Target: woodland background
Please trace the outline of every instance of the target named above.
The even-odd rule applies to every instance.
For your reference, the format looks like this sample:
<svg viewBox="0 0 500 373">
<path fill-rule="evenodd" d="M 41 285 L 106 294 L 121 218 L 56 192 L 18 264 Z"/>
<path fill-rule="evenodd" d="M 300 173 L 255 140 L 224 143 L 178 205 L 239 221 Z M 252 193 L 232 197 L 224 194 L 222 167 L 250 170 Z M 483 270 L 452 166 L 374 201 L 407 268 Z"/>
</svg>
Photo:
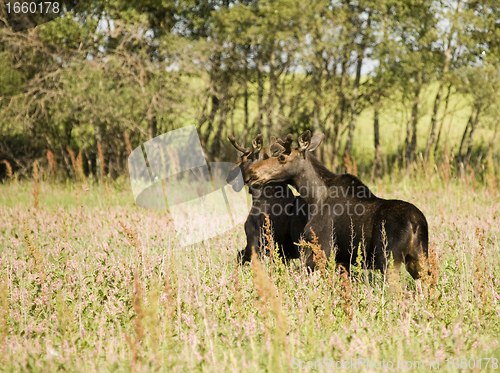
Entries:
<svg viewBox="0 0 500 373">
<path fill-rule="evenodd" d="M 373 178 L 420 163 L 432 165 L 445 158 L 457 175 L 471 168 L 480 180 L 486 168 L 495 174 L 499 160 L 497 141 L 500 117 L 500 3 L 494 0 L 423 0 L 331 1 L 279 0 L 275 1 L 149 0 L 82 1 L 50 22 L 25 31 L 12 31 L 3 8 L 0 15 L 0 156 L 0 180 L 5 180 L 11 171 L 16 178 L 32 173 L 34 163 L 54 174 L 57 179 L 77 178 L 78 168 L 88 177 L 114 179 L 125 174 L 128 151 L 151 138 L 170 130 L 195 123 L 209 161 L 235 161 L 238 156 L 227 140 L 227 134 L 235 134 L 239 142 L 248 146 L 257 133 L 282 136 L 307 130 L 326 133 L 325 141 L 317 156 L 334 172 L 356 169 Z"/>
</svg>

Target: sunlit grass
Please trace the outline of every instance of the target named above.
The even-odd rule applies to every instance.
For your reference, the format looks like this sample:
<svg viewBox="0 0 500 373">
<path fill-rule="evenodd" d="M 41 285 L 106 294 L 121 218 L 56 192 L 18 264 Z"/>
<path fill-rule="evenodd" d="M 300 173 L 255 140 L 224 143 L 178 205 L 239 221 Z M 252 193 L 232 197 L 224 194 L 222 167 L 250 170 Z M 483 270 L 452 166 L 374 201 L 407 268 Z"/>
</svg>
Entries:
<svg viewBox="0 0 500 373">
<path fill-rule="evenodd" d="M 469 180 L 451 179 L 447 187 L 440 173 L 431 171 L 410 176 L 400 173 L 373 185 L 374 192 L 381 197 L 406 199 L 419 207 L 427 217 L 430 229 L 430 244 L 437 257 L 439 275 L 435 284 L 427 280 L 418 284 L 402 269 L 397 286 L 389 280 L 385 285 L 379 274 L 364 276 L 363 271 L 352 271 L 357 274 L 349 280 L 328 267 L 326 273 L 307 274 L 296 260 L 288 267 L 266 258 L 260 266 L 236 266 L 236 252 L 246 244 L 242 226 L 205 242 L 183 248 L 178 245 L 169 214 L 136 208 L 126 183 L 108 186 L 40 183 L 39 208 L 34 209 L 31 182 L 10 182 L 0 187 L 0 371 L 99 371 L 232 372 L 237 371 L 268 372 L 289 371 L 295 361 L 331 359 L 344 360 L 363 358 L 375 361 L 419 361 L 440 360 L 440 371 L 458 371 L 447 367 L 446 359 L 483 359 L 483 372 L 486 358 L 500 358 L 500 246 L 500 192 Z M 492 361 L 486 371 L 494 371 Z"/>
</svg>

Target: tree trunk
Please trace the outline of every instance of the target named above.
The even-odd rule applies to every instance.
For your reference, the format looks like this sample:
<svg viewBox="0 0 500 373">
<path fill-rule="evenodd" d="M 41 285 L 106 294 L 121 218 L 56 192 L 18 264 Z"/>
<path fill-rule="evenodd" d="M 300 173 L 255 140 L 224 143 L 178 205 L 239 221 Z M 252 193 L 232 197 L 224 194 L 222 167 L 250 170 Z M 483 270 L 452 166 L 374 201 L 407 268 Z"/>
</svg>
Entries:
<svg viewBox="0 0 500 373">
<path fill-rule="evenodd" d="M 224 128 L 225 130 L 227 119 L 228 110 L 228 106 L 227 95 L 223 100 L 223 101 L 220 107 L 220 117 L 219 126 L 213 140 L 213 144 L 211 148 L 210 156 L 210 160 L 217 161 L 221 160 L 222 136 L 222 132 Z"/>
<path fill-rule="evenodd" d="M 359 85 L 361 68 L 363 59 L 362 55 L 357 57 L 356 75 L 352 92 L 352 96 L 350 102 L 351 115 L 351 119 L 349 123 L 348 132 L 348 136 L 346 142 L 344 154 L 352 154 L 352 146 L 355 128 L 357 124 L 357 120 L 358 112 L 357 105 Z"/>
<path fill-rule="evenodd" d="M 320 123 L 321 111 L 321 105 L 322 83 L 322 78 L 321 76 L 322 70 L 315 67 L 314 65 L 313 77 L 314 95 L 313 121 L 314 133 L 319 133 L 322 131 Z M 322 163 L 321 150 L 322 147 L 318 147 L 314 152 L 317 159 Z"/>
<path fill-rule="evenodd" d="M 347 76 L 347 66 L 349 51 L 346 49 L 342 58 L 341 67 L 340 86 L 338 90 L 339 101 L 337 105 L 336 112 L 334 116 L 333 128 L 332 135 L 332 142 L 333 148 L 331 153 L 332 159 L 331 163 L 332 171 L 335 172 L 337 171 L 338 161 L 338 153 L 340 149 L 341 131 L 341 127 L 344 120 L 345 113 L 347 105 L 347 100 L 345 95 L 345 91 Z"/>
<path fill-rule="evenodd" d="M 486 160 L 489 156 L 493 151 L 494 146 L 497 142 L 498 128 L 499 128 L 500 120 L 497 120 L 495 124 L 493 137 L 492 138 L 487 149 Z"/>
<path fill-rule="evenodd" d="M 248 100 L 249 100 L 248 88 L 248 84 L 247 67 L 245 67 L 245 74 L 244 93 L 244 115 L 245 113 L 244 120 L 244 124 L 245 128 L 248 128 L 249 120 Z"/>
<path fill-rule="evenodd" d="M 262 131 L 263 119 L 263 93 L 264 89 L 263 76 L 263 68 L 262 57 L 260 54 L 258 58 L 257 69 L 258 91 L 258 106 L 257 129 L 257 133 L 261 133 Z"/>
<path fill-rule="evenodd" d="M 500 120 L 497 120 L 495 124 L 495 128 L 493 131 L 493 137 L 492 137 L 490 142 L 488 145 L 488 149 L 486 152 L 486 158 L 491 154 L 489 153 L 493 153 L 493 148 L 497 142 L 498 131 L 499 123 L 500 125 Z"/>
<path fill-rule="evenodd" d="M 210 135 L 212 131 L 215 119 L 215 117 L 219 109 L 220 103 L 219 99 L 216 94 L 217 93 L 212 93 L 211 98 L 211 107 L 210 114 L 208 120 L 208 126 L 205 133 L 203 137 L 203 145 L 207 144 Z"/>
<path fill-rule="evenodd" d="M 208 94 L 207 96 L 204 103 L 203 108 L 202 108 L 200 113 L 201 113 L 198 120 L 198 124 L 197 128 L 199 132 L 201 132 L 201 128 L 204 123 L 206 122 L 207 118 L 206 111 L 210 97 Z M 204 145 L 204 143 L 201 144 Z"/>
<path fill-rule="evenodd" d="M 214 127 L 213 132 L 215 132 L 209 154 L 210 160 L 216 161 L 220 160 L 222 155 L 221 152 L 223 145 L 222 140 L 223 142 L 222 135 L 223 131 L 227 129 L 227 120 L 229 109 L 231 93 L 232 80 L 230 74 L 224 73 L 220 75 L 219 84 L 219 89 L 220 95 L 217 101 L 218 110 L 220 119 L 219 118 L 219 123 L 217 128 Z"/>
<path fill-rule="evenodd" d="M 471 122 L 472 125 L 469 133 L 468 140 L 468 146 L 466 155 L 464 164 L 466 165 L 469 163 L 472 152 L 473 142 L 473 138 L 477 124 L 478 123 L 481 110 L 481 107 L 478 107 L 476 111 L 476 115 L 473 122 Z"/>
<path fill-rule="evenodd" d="M 321 109 L 318 103 L 315 103 L 313 111 L 313 123 L 314 133 L 316 134 L 321 132 L 320 119 L 320 111 Z M 321 147 L 318 147 L 314 152 L 315 157 L 321 162 L 322 162 L 321 149 Z"/>
<path fill-rule="evenodd" d="M 406 153 L 405 157 L 407 166 L 412 163 L 416 160 L 417 136 L 417 125 L 419 117 L 419 113 L 420 99 L 419 97 L 422 85 L 422 73 L 419 71 L 415 89 L 414 96 L 411 117 L 407 125 L 406 148 Z"/>
<path fill-rule="evenodd" d="M 438 90 L 434 102 L 433 111 L 431 119 L 431 126 L 430 133 L 426 147 L 424 155 L 424 160 L 427 161 L 432 147 L 434 143 L 436 138 L 437 116 L 444 84 L 444 78 L 448 72 L 451 59 L 451 54 L 449 46 L 448 49 L 444 52 L 445 56 L 445 59 L 443 71 Z"/>
<path fill-rule="evenodd" d="M 471 113 L 465 128 L 464 131 L 461 141 L 458 153 L 458 157 L 460 161 L 463 161 L 463 157 L 462 155 L 463 151 L 463 147 L 465 143 L 466 138 L 473 119 L 474 109 L 472 109 Z"/>
<path fill-rule="evenodd" d="M 435 141 L 434 155 L 436 155 L 437 150 L 439 146 L 440 136 L 441 138 L 442 129 L 444 124 L 444 120 L 447 115 L 447 113 L 449 101 L 451 90 L 452 84 L 451 86 L 451 82 L 448 86 L 447 91 L 447 95 L 445 101 L 445 106 L 442 118 L 441 119 L 439 129 L 437 134 L 436 143 Z"/>
<path fill-rule="evenodd" d="M 102 129 L 100 124 L 96 124 L 95 126 L 96 142 L 97 142 L 100 143 L 102 152 L 104 154 L 106 145 L 103 142 L 103 138 Z M 98 178 L 101 183 L 103 183 L 104 182 L 103 177 L 103 173 L 101 172 L 101 161 L 98 150 L 97 152 L 96 161 L 96 172 L 99 176 Z M 69 163 L 66 158 L 65 154 L 63 152 L 64 159 L 67 164 Z M 102 167 L 105 168 L 105 162 L 102 162 L 103 163 Z M 96 144 L 96 148 L 98 149 L 97 143 Z"/>
<path fill-rule="evenodd" d="M 267 102 L 268 105 L 267 110 L 267 132 L 266 134 L 269 138 L 269 132 L 272 127 L 273 129 L 273 121 L 274 101 L 277 90 L 277 80 L 278 78 L 276 72 L 276 68 L 275 53 L 272 51 L 269 66 L 270 64 L 270 70 L 269 74 L 270 86 L 269 96 Z M 278 134 L 281 132 L 279 127 L 275 129 Z"/>
<path fill-rule="evenodd" d="M 355 128 L 357 124 L 358 110 L 358 100 L 360 79 L 362 66 L 366 47 L 365 42 L 367 30 L 370 28 L 371 20 L 371 11 L 368 14 L 367 24 L 358 52 L 356 66 L 356 74 L 352 91 L 352 96 L 350 102 L 351 115 L 351 119 L 349 123 L 348 136 L 346 142 L 344 154 L 351 154 L 352 150 L 353 140 Z"/>
<path fill-rule="evenodd" d="M 213 128 L 216 115 L 218 110 L 219 110 L 218 85 L 221 82 L 216 80 L 220 77 L 217 77 L 216 67 L 215 63 L 212 63 L 212 69 L 210 75 L 210 84 L 211 96 L 210 94 L 211 106 L 210 113 L 208 117 L 208 125 L 204 135 L 201 141 L 202 146 L 205 146 L 207 143 Z"/>
<path fill-rule="evenodd" d="M 85 156 L 87 160 L 88 166 L 88 176 L 92 179 L 96 178 L 95 177 L 95 175 L 93 171 L 92 162 L 92 158 L 90 158 L 89 154 L 86 148 L 85 147 L 84 152 Z M 95 162 L 95 159 L 94 160 Z"/>
<path fill-rule="evenodd" d="M 424 156 L 424 160 L 427 161 L 432 147 L 435 141 L 436 137 L 437 118 L 437 114 L 440 103 L 443 87 L 443 81 L 441 80 L 434 102 L 433 111 L 431 119 L 431 125 L 430 132 L 425 151 Z"/>
<path fill-rule="evenodd" d="M 380 99 L 380 91 L 375 92 L 374 113 L 374 158 L 373 175 L 375 178 L 379 178 L 382 176 L 381 169 L 382 171 L 381 162 L 381 148 L 380 144 L 379 121 Z"/>
<path fill-rule="evenodd" d="M 246 144 L 246 137 L 248 133 L 249 129 L 249 111 L 248 104 L 249 100 L 248 81 L 249 81 L 248 74 L 248 69 L 247 58 L 245 58 L 245 63 L 244 86 L 244 128 L 240 136 L 239 141 L 240 143 L 245 144 Z"/>
<path fill-rule="evenodd" d="M 67 176 L 71 177 L 75 173 L 72 171 L 72 167 L 70 161 L 67 156 L 64 149 L 63 150 L 62 144 L 59 144 L 59 145 L 63 159 L 65 163 L 66 167 L 64 170 L 65 170 Z M 18 163 L 20 162 L 15 162 Z"/>
<path fill-rule="evenodd" d="M 148 131 L 149 139 L 152 139 L 156 137 L 157 135 L 157 120 L 156 116 L 155 116 L 148 118 Z"/>
<path fill-rule="evenodd" d="M 109 154 L 108 159 L 108 175 L 110 179 L 114 179 L 115 174 L 113 168 L 112 160 L 112 156 L 113 155 Z"/>
</svg>

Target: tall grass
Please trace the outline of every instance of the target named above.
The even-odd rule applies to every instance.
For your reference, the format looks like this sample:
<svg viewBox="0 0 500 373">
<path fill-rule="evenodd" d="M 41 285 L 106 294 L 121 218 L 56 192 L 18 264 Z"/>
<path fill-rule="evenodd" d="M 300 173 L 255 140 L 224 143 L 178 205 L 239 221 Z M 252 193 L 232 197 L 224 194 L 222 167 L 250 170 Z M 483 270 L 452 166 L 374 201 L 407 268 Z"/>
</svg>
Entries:
<svg viewBox="0 0 500 373">
<path fill-rule="evenodd" d="M 136 207 L 127 186 L 115 185 L 107 195 L 98 184 L 81 189 L 79 203 L 75 202 L 73 185 L 49 184 L 40 179 L 38 209 L 33 208 L 32 184 L 14 180 L 0 186 L 0 371 L 64 371 L 267 372 L 293 371 L 297 361 L 367 359 L 382 361 L 419 361 L 440 360 L 440 371 L 458 371 L 447 365 L 446 359 L 482 359 L 483 371 L 494 371 L 493 359 L 484 370 L 485 358 L 500 358 L 500 223 L 500 192 L 489 184 L 471 182 L 471 173 L 466 170 L 463 178 L 455 177 L 444 166 L 426 170 L 422 167 L 411 175 L 404 172 L 383 179 L 372 188 L 379 197 L 405 199 L 417 205 L 427 217 L 430 229 L 430 256 L 428 277 L 416 283 L 403 269 L 396 275 L 397 291 L 377 273 L 369 273 L 367 281 L 361 266 L 348 277 L 345 271 L 326 265 L 320 252 L 315 252 L 319 270 L 310 275 L 296 260 L 284 265 L 269 244 L 272 255 L 255 259 L 250 266 L 238 267 L 235 254 L 246 244 L 242 226 L 210 240 L 187 247 L 178 244 L 169 215 L 164 211 L 144 210 Z"/>
</svg>

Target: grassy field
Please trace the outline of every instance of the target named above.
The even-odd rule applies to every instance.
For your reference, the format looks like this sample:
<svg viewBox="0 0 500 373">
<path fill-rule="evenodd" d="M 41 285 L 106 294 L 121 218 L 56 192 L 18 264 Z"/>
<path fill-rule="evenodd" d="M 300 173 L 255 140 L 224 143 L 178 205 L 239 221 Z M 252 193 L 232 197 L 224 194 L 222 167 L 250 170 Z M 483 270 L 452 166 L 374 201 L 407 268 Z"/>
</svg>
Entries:
<svg viewBox="0 0 500 373">
<path fill-rule="evenodd" d="M 428 371 L 430 362 L 442 372 L 469 371 L 500 371 L 500 194 L 497 187 L 478 185 L 469 174 L 462 180 L 450 179 L 437 167 L 411 176 L 400 173 L 370 186 L 379 197 L 407 199 L 421 209 L 427 217 L 430 229 L 432 276 L 416 283 L 403 269 L 399 277 L 392 272 L 385 283 L 380 275 L 353 268 L 355 275 L 350 279 L 331 269 L 307 274 L 297 260 L 288 267 L 267 258 L 248 267 L 238 267 L 235 262 L 236 252 L 246 244 L 243 227 L 185 249 L 177 245 L 173 225 L 167 213 L 136 208 L 126 182 L 111 186 L 40 183 L 35 193 L 31 182 L 12 182 L 0 185 L 0 372 L 52 372 L 56 371 L 101 372 L 159 371 L 164 372 L 254 372 L 321 371 L 319 366 L 364 371 L 417 370 Z"/>
</svg>

